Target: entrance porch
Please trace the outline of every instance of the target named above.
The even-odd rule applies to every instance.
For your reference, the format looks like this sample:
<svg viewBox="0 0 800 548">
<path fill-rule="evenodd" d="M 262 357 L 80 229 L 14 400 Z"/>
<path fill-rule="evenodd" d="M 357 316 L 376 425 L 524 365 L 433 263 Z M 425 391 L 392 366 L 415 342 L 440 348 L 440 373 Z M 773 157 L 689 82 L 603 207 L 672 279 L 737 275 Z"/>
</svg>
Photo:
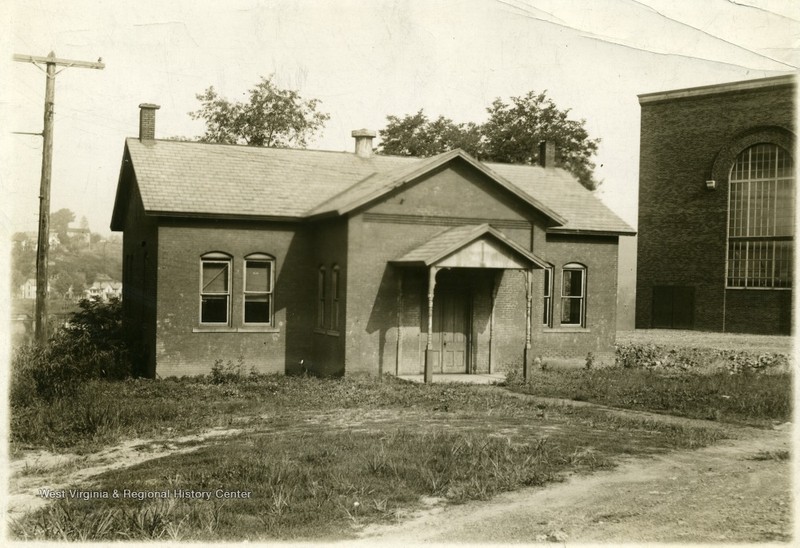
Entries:
<svg viewBox="0 0 800 548">
<path fill-rule="evenodd" d="M 396 374 L 400 377 L 416 378 L 421 371 L 424 382 L 432 382 L 435 374 L 438 381 L 454 375 L 469 374 L 486 383 L 503 379 L 505 375 L 494 369 L 499 354 L 506 363 L 522 362 L 525 375 L 531 358 L 531 332 L 534 271 L 551 266 L 488 225 L 455 227 L 442 233 L 391 263 L 401 269 L 397 291 L 398 345 Z M 496 308 L 499 291 L 508 293 L 499 312 Z M 404 331 L 416 339 L 416 350 L 408 337 L 404 341 Z M 511 270 L 520 273 L 515 276 L 507 275 Z"/>
</svg>

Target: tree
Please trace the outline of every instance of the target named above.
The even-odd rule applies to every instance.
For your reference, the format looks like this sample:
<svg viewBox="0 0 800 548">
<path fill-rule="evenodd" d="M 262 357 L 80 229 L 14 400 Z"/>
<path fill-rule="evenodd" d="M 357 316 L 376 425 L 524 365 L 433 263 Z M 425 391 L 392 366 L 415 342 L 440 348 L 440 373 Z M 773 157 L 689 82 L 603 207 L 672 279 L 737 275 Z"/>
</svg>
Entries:
<svg viewBox="0 0 800 548">
<path fill-rule="evenodd" d="M 507 103 L 498 98 L 487 108 L 488 119 L 482 126 L 473 123 L 459 124 L 442 117 L 431 123 L 421 110 L 416 114 L 403 117 L 387 116 L 388 125 L 379 132 L 382 140 L 378 153 L 401 155 L 430 156 L 455 148 L 460 148 L 481 160 L 509 163 L 530 164 L 538 163 L 539 144 L 543 141 L 552 141 L 556 147 L 556 165 L 569 171 L 588 189 L 593 190 L 600 184 L 594 177 L 595 164 L 591 161 L 597 150 L 600 139 L 591 139 L 585 127 L 585 120 L 573 120 L 568 117 L 570 109 L 562 110 L 543 92 L 538 94 L 532 91 L 523 96 L 513 97 Z"/>
<path fill-rule="evenodd" d="M 556 149 L 556 164 L 570 172 L 587 188 L 592 190 L 599 186 L 593 175 L 595 165 L 590 159 L 597 151 L 600 139 L 590 139 L 587 131 L 584 126 L 585 120 L 576 121 L 568 119 L 569 109 L 560 110 L 545 92 L 537 94 L 533 90 L 522 97 L 511 97 L 511 102 L 507 104 L 497 98 L 488 109 L 489 119 L 482 127 L 485 143 L 485 157 L 498 162 L 532 164 L 538 162 L 538 145 L 543 141 L 553 141 Z"/>
<path fill-rule="evenodd" d="M 284 90 L 274 84 L 271 77 L 262 77 L 261 81 L 253 88 L 249 90 L 249 98 L 247 102 L 231 101 L 219 96 L 214 88 L 210 87 L 196 96 L 202 106 L 197 110 L 189 113 L 194 120 L 203 119 L 206 124 L 206 133 L 198 139 L 204 142 L 232 144 L 244 144 L 263 147 L 296 147 L 305 148 L 308 140 L 320 131 L 330 115 L 317 111 L 319 101 L 315 99 L 303 100 L 295 90 Z"/>
<path fill-rule="evenodd" d="M 68 239 L 67 231 L 69 226 L 75 219 L 75 214 L 69 209 L 63 208 L 50 214 L 50 232 L 56 233 L 62 243 L 66 243 Z"/>
<path fill-rule="evenodd" d="M 475 156 L 481 156 L 481 140 L 480 127 L 473 123 L 463 124 L 457 124 L 451 120 L 442 116 L 431 123 L 422 109 L 413 115 L 407 115 L 402 118 L 394 116 L 387 116 L 388 123 L 386 128 L 380 131 L 381 141 L 379 153 L 390 155 L 427 157 L 456 148 L 460 148 Z"/>
</svg>

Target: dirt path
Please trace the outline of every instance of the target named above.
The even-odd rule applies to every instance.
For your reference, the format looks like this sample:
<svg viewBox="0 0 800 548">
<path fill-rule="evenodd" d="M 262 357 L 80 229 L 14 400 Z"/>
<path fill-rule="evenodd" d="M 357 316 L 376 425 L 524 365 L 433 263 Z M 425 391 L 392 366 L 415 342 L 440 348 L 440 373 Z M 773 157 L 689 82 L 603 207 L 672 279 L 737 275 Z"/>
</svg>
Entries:
<svg viewBox="0 0 800 548">
<path fill-rule="evenodd" d="M 369 526 L 361 531 L 362 543 L 479 542 L 504 543 L 553 541 L 560 542 L 756 542 L 791 540 L 791 461 L 785 458 L 791 444 L 791 424 L 769 430 L 729 427 L 732 439 L 694 451 L 675 451 L 652 457 L 628 459 L 612 471 L 572 477 L 562 483 L 504 494 L 487 501 L 448 507 L 443 501 L 431 500 L 429 508 L 393 526 Z M 130 440 L 92 455 L 56 455 L 42 451 L 30 452 L 12 460 L 7 518 L 15 519 L 48 503 L 37 495 L 40 487 L 59 489 L 86 482 L 107 471 L 124 469 L 148 460 L 193 451 L 220 438 L 250 430 L 216 428 L 197 434 L 162 440 Z M 665 422 L 705 422 L 648 413 L 605 408 L 612 414 L 643 416 Z M 342 428 L 356 428 L 364 417 L 345 414 L 335 426 Z M 393 419 L 390 411 L 370 417 L 378 422 Z M 301 430 L 318 421 L 309 419 L 292 427 Z M 562 401 L 570 405 L 593 405 Z M 270 429 L 262 424 L 257 430 Z"/>
<path fill-rule="evenodd" d="M 10 477 L 8 495 L 7 518 L 18 519 L 26 513 L 46 505 L 49 501 L 39 495 L 39 489 L 48 488 L 55 491 L 81 483 L 110 470 L 124 469 L 149 460 L 196 450 L 209 440 L 241 433 L 242 429 L 231 429 L 215 428 L 200 433 L 167 439 L 132 439 L 90 455 L 62 454 L 54 454 L 43 450 L 27 452 L 10 462 Z"/>
<path fill-rule="evenodd" d="M 687 543 L 788 541 L 791 537 L 791 461 L 780 458 L 791 446 L 791 428 L 788 424 L 772 430 L 740 429 L 735 439 L 698 450 L 673 452 L 648 458 L 631 459 L 612 471 L 572 477 L 563 483 L 505 494 L 484 502 L 475 502 L 457 506 L 436 506 L 399 525 L 367 527 L 362 533 L 363 543 L 472 543 L 567 542 L 683 542 Z"/>
</svg>

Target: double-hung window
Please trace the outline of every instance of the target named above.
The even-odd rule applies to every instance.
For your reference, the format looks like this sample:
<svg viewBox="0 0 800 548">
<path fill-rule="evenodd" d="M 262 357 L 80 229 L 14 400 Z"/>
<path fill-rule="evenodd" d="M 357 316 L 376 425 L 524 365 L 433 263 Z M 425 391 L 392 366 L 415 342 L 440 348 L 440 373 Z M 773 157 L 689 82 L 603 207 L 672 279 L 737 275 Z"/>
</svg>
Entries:
<svg viewBox="0 0 800 548">
<path fill-rule="evenodd" d="M 326 270 L 324 266 L 320 266 L 318 273 L 318 292 L 317 329 L 325 329 L 326 313 Z"/>
<path fill-rule="evenodd" d="M 761 143 L 746 149 L 738 156 L 732 168 L 729 179 L 729 203 L 727 277 L 727 288 L 790 288 L 792 284 L 792 265 L 794 222 L 794 171 L 793 160 L 785 150 L 775 144 Z"/>
<path fill-rule="evenodd" d="M 244 266 L 243 300 L 244 304 L 244 324 L 272 325 L 273 320 L 274 259 L 270 256 L 262 253 L 255 253 L 245 257 Z"/>
<path fill-rule="evenodd" d="M 331 310 L 330 329 L 333 331 L 338 331 L 339 327 L 339 316 L 340 270 L 338 265 L 334 265 L 332 269 L 331 286 Z"/>
<path fill-rule="evenodd" d="M 553 270 L 552 268 L 546 268 L 544 271 L 544 280 L 543 303 L 543 325 L 550 327 L 552 327 L 552 292 Z"/>
<path fill-rule="evenodd" d="M 569 263 L 563 267 L 563 271 L 561 293 L 561 325 L 574 326 L 584 326 L 585 320 L 586 268 L 582 265 L 575 263 Z"/>
<path fill-rule="evenodd" d="M 214 252 L 205 254 L 201 258 L 200 324 L 209 324 L 228 325 L 230 320 L 231 266 L 231 257 L 223 253 Z"/>
</svg>

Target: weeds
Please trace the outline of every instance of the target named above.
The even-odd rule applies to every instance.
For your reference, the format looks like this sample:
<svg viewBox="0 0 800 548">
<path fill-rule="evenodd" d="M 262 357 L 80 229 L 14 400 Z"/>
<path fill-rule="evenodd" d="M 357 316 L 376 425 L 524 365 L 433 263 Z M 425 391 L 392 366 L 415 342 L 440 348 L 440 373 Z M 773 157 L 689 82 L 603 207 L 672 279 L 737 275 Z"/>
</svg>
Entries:
<svg viewBox="0 0 800 548">
<path fill-rule="evenodd" d="M 749 460 L 760 461 L 774 460 L 777 461 L 785 461 L 791 458 L 789 450 L 776 450 L 774 451 L 761 451 L 750 457 L 748 457 Z"/>
<path fill-rule="evenodd" d="M 769 374 L 716 372 L 703 374 L 688 372 L 677 373 L 664 370 L 612 368 L 598 369 L 567 369 L 533 372 L 527 382 L 507 381 L 507 386 L 516 391 L 541 396 L 567 398 L 579 401 L 587 401 L 615 407 L 653 411 L 702 419 L 758 425 L 774 421 L 790 420 L 792 399 L 791 390 L 791 378 L 789 373 L 777 373 Z"/>
</svg>

